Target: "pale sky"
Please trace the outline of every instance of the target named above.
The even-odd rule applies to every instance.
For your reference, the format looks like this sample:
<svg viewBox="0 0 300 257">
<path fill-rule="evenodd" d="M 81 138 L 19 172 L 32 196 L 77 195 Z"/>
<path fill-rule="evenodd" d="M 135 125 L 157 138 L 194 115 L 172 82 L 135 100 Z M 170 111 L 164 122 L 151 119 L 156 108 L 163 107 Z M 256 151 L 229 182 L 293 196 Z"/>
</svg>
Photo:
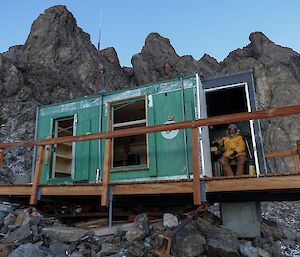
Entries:
<svg viewBox="0 0 300 257">
<path fill-rule="evenodd" d="M 100 0 L 11 0 L 9 1 L 1 1 L 0 30 L 0 53 L 4 52 L 11 46 L 25 43 L 32 23 L 44 10 L 54 5 L 61 4 L 66 5 L 76 18 L 78 26 L 91 35 L 92 44 L 97 45 L 100 20 L 100 13 L 102 13 L 102 33 L 101 44 L 102 48 L 112 47 L 116 49 L 122 66 L 131 66 L 131 56 L 141 51 L 146 37 L 150 32 L 158 32 L 163 36 L 169 38 L 178 55 L 191 55 L 197 60 L 207 53 L 221 62 L 231 51 L 243 47 L 249 43 L 248 35 L 254 31 L 260 31 L 276 43 L 291 48 L 300 53 L 300 18 L 299 14 L 300 6 L 300 1 L 294 0 L 281 1 L 277 0 L 253 0 L 249 1 L 243 0 L 229 0 L 223 1 L 219 0 L 188 0 L 184 1 L 176 0 L 153 0 L 149 1 L 135 0 L 124 1 L 118 0 L 104 1 Z"/>
</svg>

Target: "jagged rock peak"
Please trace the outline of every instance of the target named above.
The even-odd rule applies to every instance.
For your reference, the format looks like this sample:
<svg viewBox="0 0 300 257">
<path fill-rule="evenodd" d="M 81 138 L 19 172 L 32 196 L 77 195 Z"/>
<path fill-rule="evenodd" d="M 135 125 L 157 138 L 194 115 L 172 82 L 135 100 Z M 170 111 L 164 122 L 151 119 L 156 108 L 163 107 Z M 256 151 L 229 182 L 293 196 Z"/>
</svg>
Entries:
<svg viewBox="0 0 300 257">
<path fill-rule="evenodd" d="M 145 44 L 142 50 L 142 53 L 145 52 L 152 54 L 157 54 L 158 51 L 162 53 L 160 54 L 176 55 L 177 56 L 176 52 L 172 45 L 171 44 L 169 39 L 161 36 L 160 34 L 156 33 L 150 33 L 147 37 L 145 41 Z"/>
<path fill-rule="evenodd" d="M 21 57 L 23 62 L 31 62 L 44 63 L 44 64 L 57 62 L 58 59 L 60 63 L 67 64 L 73 62 L 74 58 L 73 54 L 82 56 L 89 55 L 88 59 L 92 59 L 96 60 L 96 48 L 90 43 L 90 36 L 77 26 L 76 20 L 70 11 L 69 12 L 65 6 L 59 5 L 48 9 L 33 22 L 28 38 L 23 48 L 23 53 Z"/>
<path fill-rule="evenodd" d="M 249 35 L 250 45 L 249 45 L 252 49 L 256 56 L 261 56 L 263 53 L 265 48 L 271 45 L 275 46 L 274 42 L 273 42 L 266 36 L 261 32 L 254 32 Z"/>
<path fill-rule="evenodd" d="M 200 59 L 198 62 L 200 67 L 200 69 L 205 76 L 212 76 L 216 74 L 219 70 L 220 69 L 220 65 L 216 59 L 205 53 Z"/>
<path fill-rule="evenodd" d="M 185 56 L 179 57 L 171 44 L 169 39 L 163 37 L 157 33 L 150 33 L 146 39 L 145 44 L 141 52 L 142 53 L 137 54 L 132 57 L 132 63 L 136 80 L 138 84 L 144 84 L 178 77 L 180 76 L 191 75 L 197 72 L 200 73 L 199 66 L 198 62 L 191 56 L 187 55 Z"/>
</svg>

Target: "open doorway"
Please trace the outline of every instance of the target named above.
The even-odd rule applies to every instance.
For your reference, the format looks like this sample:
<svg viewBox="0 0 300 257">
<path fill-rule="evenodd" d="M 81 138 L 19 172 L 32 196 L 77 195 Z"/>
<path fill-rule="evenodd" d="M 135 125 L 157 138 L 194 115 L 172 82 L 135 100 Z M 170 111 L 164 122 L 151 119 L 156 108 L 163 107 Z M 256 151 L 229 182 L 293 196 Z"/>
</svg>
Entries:
<svg viewBox="0 0 300 257">
<path fill-rule="evenodd" d="M 137 136 L 132 136 L 116 138 L 113 139 L 113 168 L 117 168 L 124 167 L 140 165 L 144 166 L 148 166 L 147 141 L 147 135 L 135 135 Z M 136 127 L 142 127 L 147 125 L 147 121 L 146 108 L 145 98 L 137 98 L 129 101 L 118 103 L 112 105 L 112 129 L 117 130 L 126 129 Z"/>
<path fill-rule="evenodd" d="M 52 178 L 71 178 L 72 174 L 73 166 L 73 147 L 72 143 L 61 143 L 54 145 L 53 155 L 52 170 Z M 73 136 L 74 122 L 74 116 L 54 120 L 54 138 L 69 136 Z"/>
<path fill-rule="evenodd" d="M 243 112 L 247 112 L 251 110 L 246 87 L 246 84 L 240 84 L 235 86 L 226 86 L 218 88 L 207 89 L 206 93 L 207 113 L 208 117 L 230 114 Z M 237 125 L 241 135 L 242 135 L 246 144 L 246 151 L 248 160 L 254 161 L 253 132 L 253 128 L 251 128 L 251 124 L 248 120 L 244 122 L 237 122 L 236 125 Z M 228 128 L 228 124 L 220 124 L 222 125 L 210 126 L 209 129 L 209 136 L 211 145 L 214 141 L 218 141 L 224 137 Z M 218 162 L 219 156 L 212 154 L 212 166 L 214 176 L 218 176 L 222 175 L 220 163 Z M 248 165 L 245 166 L 244 174 L 248 174 Z"/>
</svg>

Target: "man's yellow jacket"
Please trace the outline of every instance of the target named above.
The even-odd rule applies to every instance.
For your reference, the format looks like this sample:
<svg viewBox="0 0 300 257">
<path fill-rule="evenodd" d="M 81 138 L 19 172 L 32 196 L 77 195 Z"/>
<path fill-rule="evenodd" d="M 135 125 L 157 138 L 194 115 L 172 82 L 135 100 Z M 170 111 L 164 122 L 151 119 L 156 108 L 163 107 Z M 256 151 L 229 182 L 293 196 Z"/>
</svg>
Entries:
<svg viewBox="0 0 300 257">
<path fill-rule="evenodd" d="M 246 157 L 246 148 L 244 140 L 242 136 L 238 133 L 232 137 L 228 136 L 228 135 L 223 138 L 224 150 L 224 154 L 226 157 L 230 157 L 234 152 L 237 152 L 237 156 L 240 155 L 245 155 Z"/>
</svg>

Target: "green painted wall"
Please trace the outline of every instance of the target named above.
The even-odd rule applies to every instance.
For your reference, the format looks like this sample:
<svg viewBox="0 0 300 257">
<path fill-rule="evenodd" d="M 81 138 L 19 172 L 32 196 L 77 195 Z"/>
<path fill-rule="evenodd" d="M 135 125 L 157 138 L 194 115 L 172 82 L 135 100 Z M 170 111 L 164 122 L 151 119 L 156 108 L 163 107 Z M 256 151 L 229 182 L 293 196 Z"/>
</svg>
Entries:
<svg viewBox="0 0 300 257">
<path fill-rule="evenodd" d="M 111 181 L 149 178 L 154 177 L 161 177 L 187 175 L 188 170 L 191 174 L 192 163 L 191 162 L 191 132 L 189 128 L 186 132 L 187 147 L 185 149 L 184 134 L 183 130 L 178 131 L 178 134 L 172 139 L 167 139 L 163 137 L 161 133 L 154 133 L 148 134 L 149 167 L 140 166 L 128 167 L 122 167 L 111 170 Z M 103 103 L 126 98 L 134 97 L 138 95 L 147 95 L 148 107 L 148 125 L 151 126 L 165 123 L 168 119 L 168 116 L 173 116 L 175 122 L 184 121 L 182 106 L 182 101 L 184 102 L 185 112 L 185 120 L 190 120 L 194 118 L 194 93 L 195 79 L 191 78 L 182 81 L 176 80 L 153 85 L 141 90 L 137 89 L 136 92 L 132 91 L 118 93 L 115 95 L 104 96 Z M 107 115 L 102 117 L 102 132 L 106 132 L 107 124 Z M 107 114 L 107 105 L 103 104 L 102 112 Z M 105 143 L 103 139 L 102 148 L 102 154 L 104 151 Z M 184 87 L 184 97 L 182 97 L 182 91 L 181 87 Z M 185 151 L 187 151 L 187 158 L 188 162 L 186 162 Z M 104 161 L 104 153 L 102 159 Z M 135 168 L 137 170 L 129 170 Z"/>
<path fill-rule="evenodd" d="M 42 107 L 39 114 L 38 129 L 37 135 L 38 139 L 44 138 L 53 132 L 53 120 L 60 118 L 77 115 L 76 135 L 80 135 L 89 133 L 106 132 L 107 124 L 107 107 L 109 102 L 140 96 L 146 97 L 148 106 L 147 111 L 148 126 L 166 123 L 169 116 L 173 116 L 175 122 L 184 121 L 182 106 L 182 102 L 184 103 L 185 113 L 185 120 L 190 120 L 194 118 L 194 99 L 195 77 L 180 80 L 178 79 L 126 90 L 110 93 L 99 96 L 82 99 L 65 103 Z M 162 177 L 186 175 L 188 170 L 192 174 L 191 151 L 191 130 L 186 129 L 187 147 L 185 147 L 185 139 L 183 130 L 178 131 L 178 133 L 173 139 L 167 139 L 160 133 L 148 134 L 148 151 L 149 155 L 148 166 L 134 166 L 128 168 L 137 168 L 129 171 L 127 166 L 111 169 L 111 181 Z M 41 183 L 61 183 L 84 180 L 95 181 L 96 175 L 96 169 L 100 167 L 103 172 L 104 152 L 105 140 L 96 141 L 75 142 L 75 172 L 72 179 L 55 179 L 51 178 L 51 173 L 52 153 L 48 165 L 43 164 Z M 185 150 L 187 153 L 188 162 L 186 162 Z M 101 146 L 101 152 L 99 152 L 99 142 Z"/>
<path fill-rule="evenodd" d="M 99 98 L 94 97 L 92 98 L 84 99 L 59 105 L 54 105 L 42 107 L 39 114 L 38 129 L 37 138 L 40 139 L 47 137 L 53 133 L 54 120 L 57 119 L 73 116 L 77 118 L 77 122 L 75 130 L 77 135 L 81 135 L 89 133 L 95 133 L 99 132 L 99 109 L 100 103 Z M 74 173 L 72 178 L 52 178 L 53 145 L 51 148 L 48 165 L 43 164 L 41 183 L 63 183 L 69 181 L 90 180 L 94 181 L 96 177 L 96 170 L 99 166 L 99 151 L 98 140 L 94 141 L 86 141 L 73 143 L 73 149 L 75 145 L 75 152 Z"/>
</svg>

